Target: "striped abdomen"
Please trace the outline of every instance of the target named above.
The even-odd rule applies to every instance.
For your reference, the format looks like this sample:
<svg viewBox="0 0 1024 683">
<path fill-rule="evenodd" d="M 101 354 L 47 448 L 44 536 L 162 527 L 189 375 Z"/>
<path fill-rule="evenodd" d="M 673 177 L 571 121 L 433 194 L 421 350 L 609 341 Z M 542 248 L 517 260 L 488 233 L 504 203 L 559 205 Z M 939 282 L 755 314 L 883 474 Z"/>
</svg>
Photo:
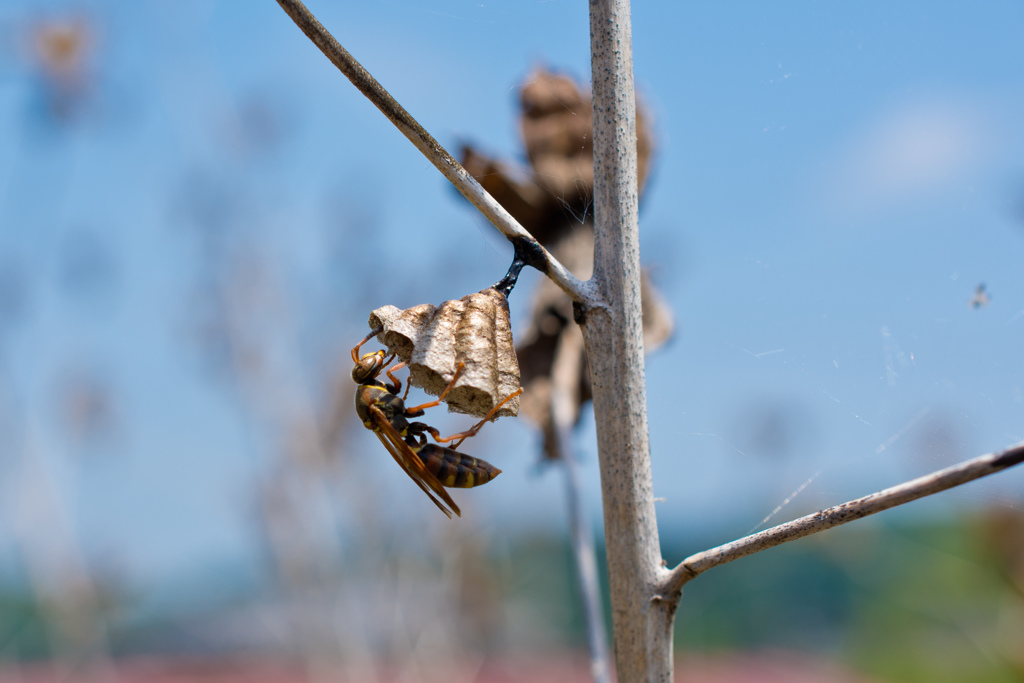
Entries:
<svg viewBox="0 0 1024 683">
<path fill-rule="evenodd" d="M 469 488 L 485 484 L 500 474 L 501 470 L 486 462 L 455 450 L 430 443 L 414 447 L 415 451 L 427 470 L 436 477 L 445 488 Z"/>
</svg>

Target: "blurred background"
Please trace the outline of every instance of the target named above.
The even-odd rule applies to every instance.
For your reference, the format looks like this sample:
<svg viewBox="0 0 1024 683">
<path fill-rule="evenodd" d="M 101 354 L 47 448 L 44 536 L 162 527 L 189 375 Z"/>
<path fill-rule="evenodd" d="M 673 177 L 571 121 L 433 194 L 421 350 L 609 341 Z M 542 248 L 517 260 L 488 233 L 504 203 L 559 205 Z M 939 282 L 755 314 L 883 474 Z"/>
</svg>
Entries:
<svg viewBox="0 0 1024 683">
<path fill-rule="evenodd" d="M 484 488 L 454 493 L 464 517 L 451 523 L 419 493 L 353 415 L 350 348 L 365 335 L 371 309 L 454 299 L 498 281 L 511 261 L 511 248 L 309 42 L 274 2 L 6 0 L 0 7 L 0 680 L 450 680 L 586 680 L 584 635 L 568 537 L 563 479 L 543 458 L 541 434 L 526 420 L 501 420 L 464 447 L 505 471 Z M 642 260 L 675 322 L 673 336 L 646 361 L 654 485 L 666 561 L 1024 440 L 1024 133 L 1024 8 L 1013 2 L 791 5 L 634 3 L 635 78 L 652 137 L 649 179 L 641 210 Z M 730 564 L 688 584 L 676 624 L 680 680 L 1024 681 L 1024 471 L 1011 471 L 871 519 Z M 526 169 L 519 94 L 543 68 L 589 82 L 588 7 L 570 1 L 375 0 L 357 3 L 309 2 L 323 24 L 443 144 L 455 153 L 464 144 Z M 592 417 L 584 409 L 576 436 L 585 507 L 600 547 L 600 491 Z M 510 299 L 514 332 L 529 326 L 537 274 L 527 272 Z M 460 431 L 470 420 L 435 409 L 429 420 L 443 432 Z M 562 216 L 569 225 L 586 223 L 587 209 L 567 201 Z"/>
</svg>

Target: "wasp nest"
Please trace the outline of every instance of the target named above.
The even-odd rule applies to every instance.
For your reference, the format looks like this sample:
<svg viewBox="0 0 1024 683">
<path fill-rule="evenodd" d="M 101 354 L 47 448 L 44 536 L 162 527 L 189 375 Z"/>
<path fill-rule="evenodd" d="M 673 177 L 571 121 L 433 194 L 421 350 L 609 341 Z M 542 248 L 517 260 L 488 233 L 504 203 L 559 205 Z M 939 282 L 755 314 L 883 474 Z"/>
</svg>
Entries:
<svg viewBox="0 0 1024 683">
<path fill-rule="evenodd" d="M 504 295 L 492 288 L 455 300 L 446 301 L 439 306 L 423 304 L 404 310 L 389 305 L 374 310 L 369 317 L 370 328 L 384 327 L 377 339 L 409 367 L 411 384 L 432 395 L 440 395 L 452 380 L 459 363 L 465 364 L 458 380 L 445 399 L 450 411 L 483 417 L 497 404 L 520 388 L 520 373 L 512 337 L 507 300 Z M 502 405 L 497 416 L 517 416 L 519 408 L 519 396 Z"/>
</svg>

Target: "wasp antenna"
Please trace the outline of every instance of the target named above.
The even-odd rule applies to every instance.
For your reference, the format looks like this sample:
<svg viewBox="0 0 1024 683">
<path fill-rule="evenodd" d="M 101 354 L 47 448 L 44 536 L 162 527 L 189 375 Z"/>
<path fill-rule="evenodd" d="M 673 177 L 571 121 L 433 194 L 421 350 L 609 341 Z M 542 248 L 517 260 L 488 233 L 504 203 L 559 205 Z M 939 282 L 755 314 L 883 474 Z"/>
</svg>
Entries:
<svg viewBox="0 0 1024 683">
<path fill-rule="evenodd" d="M 365 336 L 351 351 L 353 362 L 358 364 L 360 359 L 359 358 L 358 352 L 361 347 L 372 338 L 378 335 L 384 331 L 384 326 L 378 326 Z"/>
</svg>

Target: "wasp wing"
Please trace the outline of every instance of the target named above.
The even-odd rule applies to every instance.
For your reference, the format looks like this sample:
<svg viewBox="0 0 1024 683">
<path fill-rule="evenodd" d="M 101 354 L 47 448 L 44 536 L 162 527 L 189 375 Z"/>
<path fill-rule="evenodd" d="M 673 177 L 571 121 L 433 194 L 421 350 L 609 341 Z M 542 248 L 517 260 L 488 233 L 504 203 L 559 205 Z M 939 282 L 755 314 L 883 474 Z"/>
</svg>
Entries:
<svg viewBox="0 0 1024 683">
<path fill-rule="evenodd" d="M 452 517 L 451 513 L 448 508 L 434 497 L 430 489 L 426 483 L 416 477 L 414 473 L 404 465 L 404 459 L 408 457 L 407 455 L 396 451 L 396 447 L 383 435 L 379 432 L 374 432 L 391 455 L 407 474 L 426 494 L 436 506 L 450 518 Z"/>
<path fill-rule="evenodd" d="M 452 512 L 461 517 L 461 511 L 433 474 L 428 471 L 418 457 L 391 424 L 381 410 L 375 405 L 370 404 L 369 412 L 376 428 L 375 434 L 403 470 L 427 495 L 435 505 L 451 518 Z M 433 494 L 437 495 L 443 502 L 438 501 Z"/>
</svg>

